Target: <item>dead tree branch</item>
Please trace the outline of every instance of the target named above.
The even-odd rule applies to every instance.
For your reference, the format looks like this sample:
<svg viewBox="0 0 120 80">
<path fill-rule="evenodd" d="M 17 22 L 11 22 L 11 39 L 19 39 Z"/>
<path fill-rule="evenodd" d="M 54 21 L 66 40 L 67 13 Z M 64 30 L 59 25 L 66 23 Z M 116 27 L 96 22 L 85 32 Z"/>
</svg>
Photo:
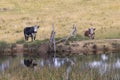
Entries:
<svg viewBox="0 0 120 80">
<path fill-rule="evenodd" d="M 62 42 L 64 42 L 65 45 L 69 39 L 74 36 L 75 37 L 77 33 L 77 29 L 74 24 L 71 32 L 72 33 L 68 34 L 70 35 L 57 41 L 56 40 L 56 44 L 58 44 Z"/>
<path fill-rule="evenodd" d="M 74 24 L 73 27 L 72 31 L 68 37 L 66 38 L 65 43 L 66 44 L 69 39 L 74 36 L 75 38 L 77 31 L 77 30 Z"/>
<path fill-rule="evenodd" d="M 56 53 L 56 46 L 55 35 L 54 24 L 52 26 L 52 30 L 49 42 L 50 48 L 50 50 L 53 50 L 55 54 L 54 53 L 54 57 Z"/>
</svg>

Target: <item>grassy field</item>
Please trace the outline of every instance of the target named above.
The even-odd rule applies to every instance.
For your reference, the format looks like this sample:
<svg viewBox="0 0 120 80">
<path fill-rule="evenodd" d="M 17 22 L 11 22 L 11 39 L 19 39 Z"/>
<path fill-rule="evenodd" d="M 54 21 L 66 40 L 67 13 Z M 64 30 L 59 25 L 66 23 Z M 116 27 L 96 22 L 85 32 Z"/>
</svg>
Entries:
<svg viewBox="0 0 120 80">
<path fill-rule="evenodd" d="M 116 38 L 120 38 L 120 1 L 118 0 L 1 0 L 0 3 L 0 41 L 15 42 L 19 40 L 23 40 L 24 39 L 23 32 L 24 27 L 29 26 L 35 25 L 39 25 L 41 26 L 38 32 L 37 36 L 37 40 L 43 40 L 47 38 L 49 38 L 51 31 L 52 27 L 52 23 L 54 23 L 55 28 L 56 32 L 56 37 L 63 37 L 67 35 L 68 35 L 71 30 L 73 24 L 75 24 L 77 26 L 78 32 L 79 35 L 83 36 L 84 31 L 88 28 L 91 27 L 91 23 L 96 29 L 96 39 Z"/>
</svg>

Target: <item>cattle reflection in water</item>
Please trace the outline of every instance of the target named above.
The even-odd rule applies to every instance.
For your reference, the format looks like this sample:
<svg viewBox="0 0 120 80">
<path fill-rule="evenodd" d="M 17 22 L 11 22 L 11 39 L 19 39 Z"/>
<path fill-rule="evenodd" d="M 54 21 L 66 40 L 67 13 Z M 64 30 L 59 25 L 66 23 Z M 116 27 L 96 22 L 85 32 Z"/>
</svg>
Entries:
<svg viewBox="0 0 120 80">
<path fill-rule="evenodd" d="M 29 59 L 24 59 L 24 64 L 25 66 L 35 68 L 33 67 L 37 66 L 37 63 L 31 58 Z"/>
<path fill-rule="evenodd" d="M 111 70 L 115 70 L 120 69 L 120 59 L 119 58 L 114 61 L 111 62 L 110 59 L 111 61 L 110 57 L 106 56 L 108 55 L 103 54 L 102 53 L 101 58 L 100 60 L 93 59 L 95 60 L 85 62 L 78 66 L 81 67 L 83 71 L 89 68 L 92 70 L 95 69 L 97 69 L 100 74 L 103 75 L 110 72 Z M 68 80 L 69 76 L 69 75 L 74 65 L 75 67 L 77 63 L 81 62 L 78 58 L 74 57 L 75 58 L 54 58 L 44 59 L 40 59 L 36 62 L 37 64 L 37 66 L 42 67 L 40 68 L 47 66 L 49 67 L 60 68 L 65 65 L 66 67 L 66 74 L 67 76 L 66 77 Z M 87 55 L 86 58 L 87 60 Z M 31 61 L 30 63 L 32 63 Z"/>
<path fill-rule="evenodd" d="M 110 72 L 114 72 L 115 70 L 115 75 L 120 74 L 119 72 L 120 68 L 120 58 L 119 58 L 120 56 L 111 56 L 110 58 L 110 55 L 102 54 L 101 56 L 97 55 L 91 56 L 90 55 L 86 56 L 82 56 L 82 55 L 77 57 L 67 58 L 47 58 L 49 59 L 33 58 L 32 56 L 32 59 L 27 57 L 28 58 L 24 57 L 19 57 L 19 56 L 15 58 L 7 58 L 3 60 L 1 60 L 0 65 L 0 70 L 1 72 L 5 72 L 7 68 L 8 70 L 12 68 L 12 69 L 17 67 L 19 69 L 24 68 L 28 68 L 28 70 L 33 69 L 36 71 L 37 70 L 40 68 L 48 66 L 47 68 L 52 68 L 54 70 L 53 68 L 65 68 L 66 71 L 65 72 L 66 75 L 65 76 L 66 79 L 64 80 L 69 80 L 71 74 L 69 73 L 75 72 L 75 74 L 77 70 L 78 75 L 80 72 L 80 74 L 85 71 L 88 71 L 86 72 L 90 73 L 95 70 L 96 71 L 102 75 L 107 74 L 109 75 Z M 22 62 L 22 66 L 21 64 Z M 35 66 L 35 70 L 34 68 Z M 13 65 L 15 66 L 12 66 Z M 66 67 L 63 67 L 64 66 Z"/>
<path fill-rule="evenodd" d="M 76 58 L 71 59 L 69 58 L 52 58 L 44 59 L 40 59 L 40 60 L 33 63 L 33 59 L 29 58 L 31 59 L 24 59 L 22 63 L 24 63 L 25 66 L 29 67 L 33 67 L 33 68 L 37 65 L 41 67 L 49 66 L 50 67 L 59 68 L 63 66 L 64 65 L 66 65 L 66 80 L 69 80 L 70 73 L 72 69 L 72 66 L 75 64 Z M 35 60 L 34 59 L 34 61 L 35 61 Z"/>
</svg>

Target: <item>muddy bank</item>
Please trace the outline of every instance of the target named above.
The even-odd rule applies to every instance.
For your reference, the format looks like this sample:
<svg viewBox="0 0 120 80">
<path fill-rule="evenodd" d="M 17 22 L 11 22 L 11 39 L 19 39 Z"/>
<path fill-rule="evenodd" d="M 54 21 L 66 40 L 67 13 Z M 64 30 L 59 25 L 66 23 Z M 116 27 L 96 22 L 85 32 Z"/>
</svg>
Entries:
<svg viewBox="0 0 120 80">
<path fill-rule="evenodd" d="M 114 52 L 120 51 L 120 39 L 108 39 L 104 40 L 93 40 L 77 41 L 69 42 L 69 43 L 65 45 L 62 43 L 56 45 L 56 56 L 65 56 L 80 55 L 96 54 L 97 54 L 105 53 Z M 52 56 L 54 55 L 54 51 L 53 50 L 49 48 L 49 43 L 43 43 L 45 44 L 40 44 L 39 46 L 39 44 L 35 46 L 36 45 L 32 46 L 33 47 L 27 46 L 27 47 L 22 44 L 16 44 L 16 46 L 9 48 L 7 48 L 1 51 L 3 53 L 5 53 L 5 55 L 9 55 L 8 54 L 12 55 L 16 55 L 16 53 L 19 54 L 36 55 L 39 56 L 50 56 L 48 55 Z"/>
</svg>

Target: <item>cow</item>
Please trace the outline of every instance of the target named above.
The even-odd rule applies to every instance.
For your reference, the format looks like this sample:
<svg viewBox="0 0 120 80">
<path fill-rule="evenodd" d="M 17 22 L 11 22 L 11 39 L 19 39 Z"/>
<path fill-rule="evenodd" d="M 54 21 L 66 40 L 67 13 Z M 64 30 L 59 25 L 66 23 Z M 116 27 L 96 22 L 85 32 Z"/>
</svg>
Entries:
<svg viewBox="0 0 120 80">
<path fill-rule="evenodd" d="M 97 29 L 92 27 L 90 28 L 84 32 L 84 36 L 91 38 L 89 39 L 94 39 L 95 33 L 94 31 Z"/>
<path fill-rule="evenodd" d="M 36 39 L 36 34 L 39 27 L 39 26 L 36 25 L 34 26 L 24 28 L 24 34 L 25 40 L 29 41 L 28 40 L 28 38 L 31 37 L 32 41 Z"/>
</svg>

